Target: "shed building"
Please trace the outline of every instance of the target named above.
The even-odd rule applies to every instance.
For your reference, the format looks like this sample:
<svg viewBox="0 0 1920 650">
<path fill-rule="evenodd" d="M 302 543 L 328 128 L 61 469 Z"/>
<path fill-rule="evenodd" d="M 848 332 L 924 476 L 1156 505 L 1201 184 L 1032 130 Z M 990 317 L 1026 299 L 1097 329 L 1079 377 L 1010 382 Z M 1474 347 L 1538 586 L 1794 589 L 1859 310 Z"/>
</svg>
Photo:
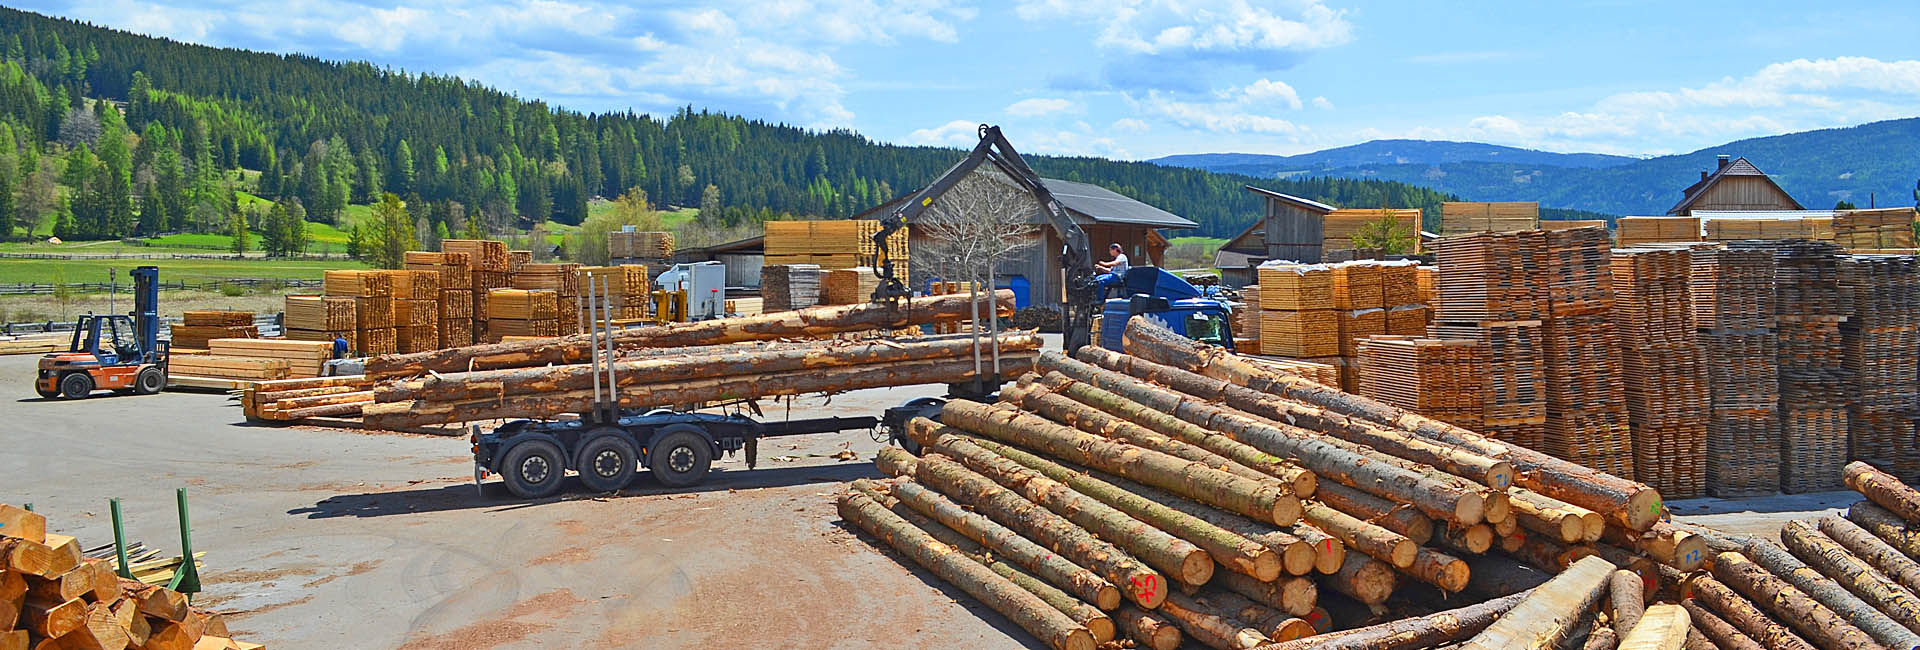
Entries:
<svg viewBox="0 0 1920 650">
<path fill-rule="evenodd" d="M 1726 155 L 1719 155 L 1715 170 L 1700 172 L 1700 180 L 1683 191 L 1683 198 L 1666 214 L 1674 216 L 1692 216 L 1698 211 L 1801 211 L 1806 209 L 1768 176 L 1744 157 L 1731 159 Z"/>
</svg>

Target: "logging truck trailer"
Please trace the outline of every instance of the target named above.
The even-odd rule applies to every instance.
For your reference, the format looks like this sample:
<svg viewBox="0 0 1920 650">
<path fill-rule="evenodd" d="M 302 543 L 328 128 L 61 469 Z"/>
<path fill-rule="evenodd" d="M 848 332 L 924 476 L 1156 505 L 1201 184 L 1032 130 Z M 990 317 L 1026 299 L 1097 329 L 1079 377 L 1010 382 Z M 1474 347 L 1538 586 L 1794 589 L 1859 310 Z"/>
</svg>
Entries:
<svg viewBox="0 0 1920 650">
<path fill-rule="evenodd" d="M 678 488 L 696 485 L 705 480 L 714 459 L 725 453 L 744 452 L 750 469 L 756 465 L 758 441 L 765 438 L 859 430 L 875 430 L 881 421 L 873 417 L 833 417 L 763 422 L 740 414 L 714 414 L 660 409 L 642 413 L 623 413 L 613 420 L 591 416 L 576 420 L 514 420 L 487 432 L 473 426 L 470 432 L 476 487 L 497 475 L 512 494 L 525 500 L 551 496 L 561 490 L 567 470 L 575 472 L 583 485 L 596 492 L 618 491 L 630 485 L 643 465 L 661 485 Z"/>
</svg>

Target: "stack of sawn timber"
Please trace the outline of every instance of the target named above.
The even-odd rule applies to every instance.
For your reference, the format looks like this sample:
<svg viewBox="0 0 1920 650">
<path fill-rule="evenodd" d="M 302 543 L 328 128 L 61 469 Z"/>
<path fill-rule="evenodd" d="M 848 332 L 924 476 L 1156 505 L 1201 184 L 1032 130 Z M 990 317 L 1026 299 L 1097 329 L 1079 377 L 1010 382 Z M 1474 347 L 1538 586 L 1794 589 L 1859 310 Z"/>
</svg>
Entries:
<svg viewBox="0 0 1920 650">
<path fill-rule="evenodd" d="M 18 650 L 50 648 L 100 650 L 254 650 L 262 645 L 233 641 L 224 616 L 191 606 L 186 595 L 168 589 L 118 577 L 108 560 L 85 558 L 76 538 L 47 532 L 47 523 L 43 515 L 0 503 L 0 649 Z"/>
<path fill-rule="evenodd" d="M 761 268 L 763 307 L 765 311 L 785 311 L 808 308 L 819 304 L 822 274 L 821 266 L 813 264 L 770 264 Z"/>
<path fill-rule="evenodd" d="M 457 347 L 474 344 L 474 321 L 477 315 L 474 310 L 473 277 L 468 254 L 459 252 L 407 251 L 405 255 L 406 269 L 412 271 L 431 271 L 439 274 L 438 318 L 437 327 L 438 339 L 433 348 Z"/>
<path fill-rule="evenodd" d="M 1774 266 L 1772 253 L 1764 250 L 1738 250 L 1718 247 L 1690 249 L 1691 277 L 1690 293 L 1703 354 L 1707 362 L 1711 411 L 1708 426 L 1706 480 L 1709 495 L 1732 498 L 1771 494 L 1779 491 L 1781 471 L 1781 426 L 1779 421 L 1778 340 L 1773 330 Z"/>
<path fill-rule="evenodd" d="M 582 298 L 578 315 L 583 327 L 592 326 L 594 316 L 607 321 L 636 322 L 646 318 L 651 284 L 648 266 L 627 264 L 615 266 L 581 266 L 574 268 Z M 589 310 L 588 299 L 596 301 Z M 590 291 L 589 275 L 594 286 Z"/>
<path fill-rule="evenodd" d="M 1611 312 L 1622 349 L 1622 380 L 1631 430 L 1636 479 L 1660 490 L 1668 499 L 1704 496 L 1707 433 L 1710 395 L 1704 356 L 1697 338 L 1694 306 L 1690 291 L 1692 268 L 1688 249 L 1629 248 L 1612 250 L 1611 274 L 1617 300 Z"/>
<path fill-rule="evenodd" d="M 862 267 L 824 271 L 820 295 L 822 304 L 832 305 L 841 304 L 855 304 L 869 301 L 881 282 L 873 267 Z"/>
<path fill-rule="evenodd" d="M 209 340 L 221 338 L 258 337 L 254 313 L 242 311 L 212 310 L 189 310 L 182 313 L 182 324 L 170 327 L 170 344 L 173 349 L 207 349 Z"/>
<path fill-rule="evenodd" d="M 494 240 L 444 240 L 441 247 L 444 252 L 464 255 L 469 274 L 468 285 L 473 301 L 472 316 L 474 320 L 471 341 L 478 342 L 485 340 L 488 331 L 488 305 L 489 289 L 510 287 L 509 276 L 511 257 L 505 243 Z"/>
<path fill-rule="evenodd" d="M 326 296 L 353 299 L 355 316 L 354 335 L 351 342 L 356 353 L 365 356 L 397 352 L 397 336 L 394 330 L 393 311 L 393 274 L 385 271 L 369 270 L 329 270 L 324 273 L 323 288 Z"/>
<path fill-rule="evenodd" d="M 392 309 L 395 338 L 395 352 L 420 352 L 439 348 L 441 336 L 439 331 L 442 313 L 440 304 L 443 294 L 440 283 L 443 275 L 439 270 L 390 270 L 393 289 Z"/>
<path fill-rule="evenodd" d="M 241 403 L 244 416 L 254 420 L 293 421 L 314 418 L 356 418 L 364 406 L 373 402 L 373 380 L 361 375 L 351 375 L 250 382 L 241 392 Z"/>
<path fill-rule="evenodd" d="M 488 328 L 484 340 L 490 343 L 496 343 L 508 336 L 533 337 L 552 337 L 561 335 L 558 316 L 561 311 L 562 298 L 555 291 L 540 289 L 520 289 L 498 288 L 488 290 Z"/>
<path fill-rule="evenodd" d="M 1034 373 L 1002 392 L 1000 404 L 950 401 L 938 422 L 914 420 L 908 433 L 926 452 L 920 459 L 889 448 L 877 460 L 889 480 L 857 483 L 839 498 L 841 517 L 1018 623 L 1053 648 L 1085 648 L 1123 633 L 1142 647 L 1172 648 L 1187 636 L 1208 647 L 1240 649 L 1366 623 L 1379 611 L 1438 610 L 1446 600 L 1498 598 L 1533 588 L 1563 570 L 1581 585 L 1610 577 L 1609 560 L 1636 570 L 1627 576 L 1635 599 L 1659 581 L 1656 560 L 1681 571 L 1697 569 L 1698 540 L 1659 521 L 1659 495 L 1653 489 L 1243 361 L 1222 350 L 1193 343 L 1141 317 L 1126 326 L 1125 355 L 1089 346 L 1071 356 L 1042 352 Z M 1468 640 L 1504 609 L 1485 615 L 1477 626 L 1419 625 L 1418 642 L 1340 647 L 1419 648 Z M 1549 624 L 1571 629 L 1594 600 L 1583 599 L 1569 616 L 1521 620 L 1522 627 Z M 1561 588 L 1550 584 L 1533 593 L 1598 592 L 1598 585 Z"/>
<path fill-rule="evenodd" d="M 580 265 L 571 263 L 526 263 L 513 273 L 510 280 L 514 288 L 532 290 L 544 290 L 553 292 L 556 297 L 555 330 L 554 334 L 531 334 L 540 335 L 574 334 L 581 332 L 580 326 L 583 314 L 579 299 L 582 291 L 581 278 L 577 271 Z M 510 335 L 528 335 L 513 331 Z"/>
<path fill-rule="evenodd" d="M 1841 290 L 1852 297 L 1848 319 L 1841 327 L 1847 382 L 1849 442 L 1851 460 L 1864 460 L 1908 480 L 1920 479 L 1920 447 L 1915 438 L 1916 378 L 1920 376 L 1920 318 L 1916 317 L 1916 304 L 1920 304 L 1920 276 L 1913 256 L 1877 255 L 1849 255 L 1839 260 Z"/>
<path fill-rule="evenodd" d="M 1733 250 L 1763 250 L 1772 253 L 1775 263 L 1774 326 L 1778 343 L 1779 412 L 1782 425 L 1781 490 L 1791 493 L 1836 489 L 1841 471 L 1849 453 L 1845 346 L 1841 328 L 1852 306 L 1852 296 L 1842 290 L 1839 277 L 1839 246 L 1830 243 L 1795 239 L 1738 241 L 1728 244 Z"/>
</svg>

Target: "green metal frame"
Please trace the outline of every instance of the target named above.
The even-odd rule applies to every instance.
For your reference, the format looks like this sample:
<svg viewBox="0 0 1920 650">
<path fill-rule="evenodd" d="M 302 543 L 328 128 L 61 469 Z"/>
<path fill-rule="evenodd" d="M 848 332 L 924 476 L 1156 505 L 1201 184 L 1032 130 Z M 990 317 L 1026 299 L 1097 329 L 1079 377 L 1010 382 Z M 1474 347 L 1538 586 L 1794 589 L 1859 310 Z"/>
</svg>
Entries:
<svg viewBox="0 0 1920 650">
<path fill-rule="evenodd" d="M 192 595 L 201 591 L 202 587 L 192 542 L 187 496 L 185 488 L 177 488 L 176 493 L 176 505 L 181 539 L 182 563 L 166 586 L 171 590 L 185 594 L 191 599 Z M 118 565 L 117 574 L 124 578 L 133 579 L 128 558 L 120 498 L 110 499 L 110 509 L 113 528 L 115 552 Z"/>
</svg>

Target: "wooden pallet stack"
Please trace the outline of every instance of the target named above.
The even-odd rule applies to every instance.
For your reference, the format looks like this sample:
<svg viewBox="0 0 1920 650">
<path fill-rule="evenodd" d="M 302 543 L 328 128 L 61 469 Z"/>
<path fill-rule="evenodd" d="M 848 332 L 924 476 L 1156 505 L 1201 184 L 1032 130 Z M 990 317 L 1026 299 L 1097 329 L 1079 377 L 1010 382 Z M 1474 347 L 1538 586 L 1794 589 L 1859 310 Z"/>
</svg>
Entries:
<svg viewBox="0 0 1920 650">
<path fill-rule="evenodd" d="M 1616 246 L 1620 248 L 1628 248 L 1650 243 L 1665 242 L 1694 242 L 1701 241 L 1700 219 L 1696 217 L 1621 217 L 1616 222 Z"/>
<path fill-rule="evenodd" d="M 74 537 L 47 532 L 49 524 L 43 515 L 0 503 L 0 548 L 7 552 L 0 569 L 0 649 L 123 649 L 128 647 L 156 650 L 255 650 L 263 646 L 233 640 L 224 616 L 190 605 L 187 595 L 116 575 L 113 560 L 87 557 Z"/>
<path fill-rule="evenodd" d="M 1333 268 L 1329 266 L 1269 263 L 1257 268 L 1260 287 L 1260 354 L 1306 359 L 1332 357 L 1340 355 L 1340 315 L 1334 307 Z"/>
<path fill-rule="evenodd" d="M 588 276 L 592 274 L 595 282 L 601 283 L 596 298 L 603 301 L 594 305 L 592 314 L 617 321 L 636 322 L 647 318 L 651 287 L 651 277 L 648 266 L 636 264 L 627 264 L 615 266 L 581 266 L 574 269 L 583 296 L 588 294 Z M 583 299 L 579 307 L 578 317 L 583 326 L 592 326 L 589 310 Z"/>
<path fill-rule="evenodd" d="M 1708 424 L 1706 481 L 1709 495 L 1733 498 L 1772 494 L 1780 490 L 1781 432 L 1779 416 L 1778 341 L 1773 329 L 1774 265 L 1772 253 L 1764 250 L 1734 250 L 1716 246 L 1691 249 L 1690 294 L 1708 377 L 1711 411 Z"/>
<path fill-rule="evenodd" d="M 771 312 L 809 308 L 819 304 L 822 267 L 815 264 L 769 264 L 762 267 L 762 296 L 765 310 Z"/>
<path fill-rule="evenodd" d="M 219 338 L 246 337 L 257 337 L 258 333 L 253 312 L 221 310 L 189 310 L 182 313 L 182 324 L 170 327 L 170 345 L 176 349 L 206 350 L 208 341 Z"/>
<path fill-rule="evenodd" d="M 880 284 L 879 277 L 872 267 L 861 266 L 845 269 L 833 269 L 824 272 L 821 295 L 822 299 L 821 304 L 833 305 L 844 304 L 856 304 L 870 301 L 874 292 Z"/>
<path fill-rule="evenodd" d="M 1448 236 L 1480 232 L 1512 232 L 1536 230 L 1540 228 L 1537 202 L 1446 202 L 1442 204 L 1441 225 L 1441 235 Z"/>
<path fill-rule="evenodd" d="M 1711 412 L 1709 382 L 1699 341 L 1690 288 L 1692 265 L 1688 249 L 1613 249 L 1611 271 L 1616 298 L 1611 313 L 1622 348 L 1622 377 L 1634 448 L 1636 479 L 1655 487 L 1670 498 L 1691 498 L 1705 495 L 1706 436 Z"/>
<path fill-rule="evenodd" d="M 560 301 L 559 296 L 554 290 L 502 289 L 489 289 L 487 342 L 497 342 L 508 336 L 533 337 L 550 337 L 562 335 L 559 328 Z"/>
<path fill-rule="evenodd" d="M 1772 254 L 1775 262 L 1774 324 L 1778 342 L 1779 409 L 1782 425 L 1782 490 L 1790 493 L 1834 489 L 1848 453 L 1845 347 L 1840 329 L 1851 309 L 1851 297 L 1842 291 L 1838 275 L 1840 247 L 1834 244 L 1801 239 L 1739 241 L 1728 244 L 1734 250 L 1763 250 Z"/>
<path fill-rule="evenodd" d="M 1896 208 L 1853 210 L 1842 211 L 1833 218 L 1834 242 L 1852 250 L 1899 249 L 1915 248 L 1914 225 L 1917 209 L 1909 207 Z"/>
<path fill-rule="evenodd" d="M 1866 461 L 1904 478 L 1920 480 L 1920 446 L 1915 439 L 1916 378 L 1920 376 L 1920 332 L 1914 310 L 1920 299 L 1920 276 L 1916 276 L 1916 262 L 1913 256 L 1875 255 L 1842 256 L 1839 264 L 1841 290 L 1852 295 L 1850 314 L 1841 327 L 1847 381 L 1848 421 L 1851 459 Z"/>
<path fill-rule="evenodd" d="M 1360 394 L 1398 408 L 1415 412 L 1463 428 L 1481 431 L 1481 417 L 1488 399 L 1485 391 L 1488 374 L 1478 342 L 1471 340 L 1430 338 L 1410 336 L 1371 336 L 1359 342 Z"/>
</svg>

